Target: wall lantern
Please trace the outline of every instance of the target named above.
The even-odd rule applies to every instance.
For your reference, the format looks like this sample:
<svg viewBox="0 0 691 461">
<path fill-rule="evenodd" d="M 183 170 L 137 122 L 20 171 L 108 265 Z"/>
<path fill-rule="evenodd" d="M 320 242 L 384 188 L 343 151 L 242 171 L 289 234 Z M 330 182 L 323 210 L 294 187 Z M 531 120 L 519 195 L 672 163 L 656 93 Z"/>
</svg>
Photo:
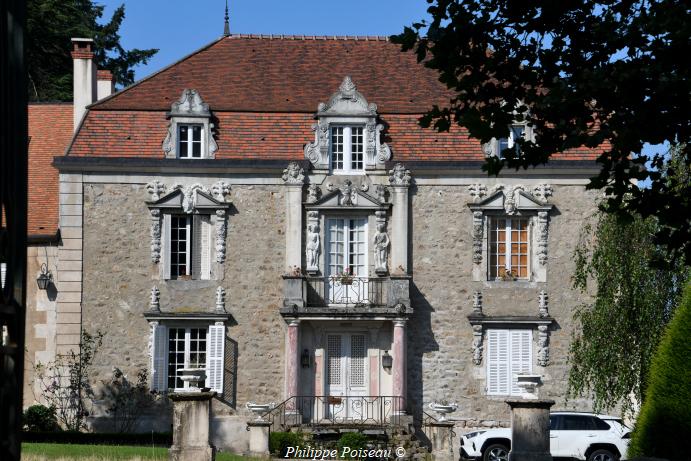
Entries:
<svg viewBox="0 0 691 461">
<path fill-rule="evenodd" d="M 383 368 L 387 370 L 391 370 L 392 366 L 393 359 L 391 355 L 390 356 L 387 349 L 382 356 L 382 364 Z"/>
<path fill-rule="evenodd" d="M 301 355 L 301 360 L 300 360 L 302 368 L 309 368 L 310 366 L 310 354 L 308 349 L 304 349 Z"/>
<path fill-rule="evenodd" d="M 41 272 L 37 279 L 37 285 L 40 290 L 46 290 L 48 286 L 52 279 L 52 274 L 48 271 L 47 266 L 44 262 L 41 266 Z"/>
</svg>

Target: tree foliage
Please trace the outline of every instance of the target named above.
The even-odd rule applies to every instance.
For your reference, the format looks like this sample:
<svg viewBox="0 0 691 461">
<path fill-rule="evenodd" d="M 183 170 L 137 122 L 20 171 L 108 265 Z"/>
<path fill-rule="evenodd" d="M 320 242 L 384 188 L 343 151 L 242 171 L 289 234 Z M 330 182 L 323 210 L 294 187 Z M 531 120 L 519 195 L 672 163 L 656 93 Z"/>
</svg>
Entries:
<svg viewBox="0 0 691 461">
<path fill-rule="evenodd" d="M 36 377 L 44 399 L 50 408 L 54 409 L 58 420 L 62 427 L 71 431 L 80 431 L 86 427 L 86 419 L 89 414 L 89 407 L 94 397 L 94 393 L 91 383 L 91 369 L 98 350 L 101 346 L 104 334 L 100 331 L 93 335 L 86 331 L 82 331 L 79 345 L 76 350 L 71 350 L 66 354 L 57 356 L 56 360 L 45 364 L 39 363 L 35 366 Z"/>
<path fill-rule="evenodd" d="M 104 6 L 96 4 L 90 0 L 28 0 L 27 7 L 26 58 L 29 81 L 29 98 L 33 101 L 72 101 L 72 78 L 71 37 L 94 38 L 95 54 L 95 62 L 99 69 L 107 69 L 113 73 L 116 83 L 123 86 L 134 83 L 134 72 L 132 68 L 141 63 L 145 64 L 159 50 L 153 49 L 139 49 L 125 50 L 120 43 L 119 29 L 125 16 L 124 4 L 116 9 L 108 22 L 101 24 L 99 20 L 103 14 Z"/>
<path fill-rule="evenodd" d="M 689 416 L 691 412 L 691 340 L 691 283 L 686 288 L 683 299 L 672 320 L 655 354 L 651 368 L 648 387 L 648 396 L 643 405 L 636 424 L 629 449 L 629 456 L 644 455 L 679 461 L 691 459 L 691 420 Z"/>
<path fill-rule="evenodd" d="M 635 401 L 640 403 L 645 400 L 645 386 L 653 353 L 679 299 L 688 272 L 680 262 L 674 267 L 651 267 L 651 261 L 664 256 L 664 251 L 652 241 L 657 228 L 654 218 L 628 220 L 613 214 L 600 214 L 599 221 L 594 229 L 589 226 L 585 227 L 575 253 L 576 269 L 573 280 L 574 287 L 587 293 L 590 280 L 595 282 L 595 296 L 592 302 L 579 306 L 574 313 L 577 326 L 570 350 L 569 396 L 594 394 L 595 411 L 621 405 L 624 413 L 632 414 Z"/>
<path fill-rule="evenodd" d="M 604 149 L 598 160 L 601 170 L 588 187 L 606 190 L 608 210 L 624 215 L 657 216 L 659 224 L 657 239 L 676 256 L 683 255 L 691 262 L 691 182 L 681 182 L 672 187 L 662 175 L 665 152 L 642 154 L 644 144 L 680 143 L 680 163 L 688 172 L 691 162 L 691 61 L 682 57 L 688 55 L 691 26 L 691 8 L 683 0 L 602 0 L 533 2 L 521 0 L 427 0 L 432 21 L 416 23 L 391 39 L 405 50 L 413 49 L 426 66 L 440 71 L 440 81 L 455 93 L 447 106 L 434 106 L 420 121 L 421 125 L 447 131 L 452 123 L 459 123 L 483 143 L 508 136 L 508 126 L 515 121 L 529 123 L 537 134 L 535 140 L 518 140 L 519 149 L 505 149 L 502 157 L 489 157 L 484 167 L 490 174 L 498 174 L 502 167 L 525 168 L 545 163 L 555 153 L 582 146 Z M 650 182 L 650 188 L 637 188 L 633 180 Z"/>
</svg>

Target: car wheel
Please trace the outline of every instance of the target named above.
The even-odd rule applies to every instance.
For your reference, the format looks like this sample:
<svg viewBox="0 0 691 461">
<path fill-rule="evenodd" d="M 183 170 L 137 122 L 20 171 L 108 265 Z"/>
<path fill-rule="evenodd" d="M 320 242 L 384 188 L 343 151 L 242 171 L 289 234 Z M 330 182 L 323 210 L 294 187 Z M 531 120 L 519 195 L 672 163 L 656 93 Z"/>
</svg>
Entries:
<svg viewBox="0 0 691 461">
<path fill-rule="evenodd" d="M 508 461 L 509 448 L 505 445 L 501 444 L 493 444 L 488 446 L 483 453 L 483 461 Z"/>
<path fill-rule="evenodd" d="M 611 452 L 607 450 L 603 449 L 598 449 L 590 454 L 587 461 L 617 461 L 618 458 Z"/>
</svg>

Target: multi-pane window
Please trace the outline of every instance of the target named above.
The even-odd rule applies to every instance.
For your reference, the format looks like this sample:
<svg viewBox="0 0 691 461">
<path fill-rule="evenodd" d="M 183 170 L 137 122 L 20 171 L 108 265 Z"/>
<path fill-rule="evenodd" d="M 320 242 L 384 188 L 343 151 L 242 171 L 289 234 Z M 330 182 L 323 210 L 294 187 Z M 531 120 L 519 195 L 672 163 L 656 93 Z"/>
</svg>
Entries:
<svg viewBox="0 0 691 461">
<path fill-rule="evenodd" d="M 503 156 L 503 152 L 507 149 L 514 148 L 516 153 L 520 153 L 520 147 L 516 141 L 525 137 L 526 126 L 523 124 L 515 124 L 509 126 L 509 136 L 505 138 L 498 139 L 498 149 L 497 156 Z"/>
<path fill-rule="evenodd" d="M 529 259 L 529 220 L 525 218 L 502 218 L 490 218 L 489 237 L 489 279 L 509 278 L 528 279 L 530 274 Z"/>
<path fill-rule="evenodd" d="M 202 158 L 202 143 L 203 125 L 199 124 L 180 124 L 178 127 L 178 156 L 181 158 Z"/>
<path fill-rule="evenodd" d="M 170 274 L 172 279 L 181 276 L 191 275 L 190 266 L 191 247 L 190 243 L 192 232 L 192 224 L 190 216 L 172 215 L 170 219 Z"/>
<path fill-rule="evenodd" d="M 365 142 L 364 127 L 360 126 L 331 126 L 331 167 L 333 171 L 352 172 L 364 171 L 364 150 Z"/>
<path fill-rule="evenodd" d="M 168 328 L 168 389 L 181 389 L 187 387 L 187 383 L 182 381 L 179 370 L 185 368 L 206 368 L 207 334 L 207 328 Z"/>
<path fill-rule="evenodd" d="M 519 395 L 523 392 L 517 384 L 517 376 L 521 374 L 530 374 L 532 370 L 532 330 L 487 329 L 487 394 L 492 395 Z"/>
<path fill-rule="evenodd" d="M 200 279 L 207 280 L 211 278 L 211 215 L 201 214 L 188 215 L 184 214 L 176 215 L 167 213 L 164 217 L 164 271 L 163 275 L 164 279 L 176 279 L 190 277 L 194 279 Z"/>
<path fill-rule="evenodd" d="M 367 245 L 365 233 L 366 233 L 366 219 L 362 218 L 348 219 L 337 218 L 333 219 L 329 219 L 327 223 L 329 246 L 329 259 L 328 263 L 329 271 L 329 275 L 338 275 L 347 270 L 350 275 L 362 277 L 367 276 L 366 263 Z"/>
</svg>

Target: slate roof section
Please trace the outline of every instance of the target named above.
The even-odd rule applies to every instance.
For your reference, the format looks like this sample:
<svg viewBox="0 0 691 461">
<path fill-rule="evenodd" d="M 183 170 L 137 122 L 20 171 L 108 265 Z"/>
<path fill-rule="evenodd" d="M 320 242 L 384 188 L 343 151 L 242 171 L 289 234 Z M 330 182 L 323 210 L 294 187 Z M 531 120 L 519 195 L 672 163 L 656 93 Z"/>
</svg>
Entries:
<svg viewBox="0 0 691 461">
<path fill-rule="evenodd" d="M 28 236 L 42 236 L 55 235 L 58 229 L 58 213 L 59 177 L 57 169 L 52 166 L 53 157 L 63 155 L 73 135 L 73 107 L 71 103 L 35 103 L 28 106 L 28 128 L 29 140 L 28 153 L 29 157 L 28 168 Z"/>
</svg>

